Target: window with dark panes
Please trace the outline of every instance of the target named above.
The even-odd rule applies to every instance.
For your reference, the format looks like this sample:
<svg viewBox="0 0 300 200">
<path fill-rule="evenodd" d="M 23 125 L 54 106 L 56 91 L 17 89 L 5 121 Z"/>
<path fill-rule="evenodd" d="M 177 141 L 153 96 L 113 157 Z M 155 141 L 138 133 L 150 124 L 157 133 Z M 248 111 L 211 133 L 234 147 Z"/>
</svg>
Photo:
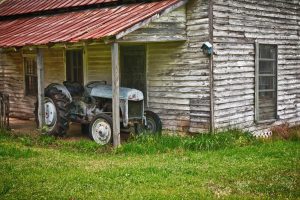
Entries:
<svg viewBox="0 0 300 200">
<path fill-rule="evenodd" d="M 25 83 L 25 95 L 37 95 L 37 67 L 36 58 L 34 57 L 24 57 L 24 65 Z"/>
<path fill-rule="evenodd" d="M 66 75 L 67 81 L 73 82 L 77 82 L 83 84 L 83 51 L 78 49 L 74 50 L 67 50 L 66 53 Z"/>
<path fill-rule="evenodd" d="M 258 59 L 256 70 L 256 76 L 257 83 L 256 90 L 256 104 L 257 102 L 256 109 L 256 120 L 259 121 L 271 120 L 277 118 L 277 45 L 261 44 L 257 44 L 257 51 L 258 55 L 257 55 L 256 59 Z"/>
</svg>

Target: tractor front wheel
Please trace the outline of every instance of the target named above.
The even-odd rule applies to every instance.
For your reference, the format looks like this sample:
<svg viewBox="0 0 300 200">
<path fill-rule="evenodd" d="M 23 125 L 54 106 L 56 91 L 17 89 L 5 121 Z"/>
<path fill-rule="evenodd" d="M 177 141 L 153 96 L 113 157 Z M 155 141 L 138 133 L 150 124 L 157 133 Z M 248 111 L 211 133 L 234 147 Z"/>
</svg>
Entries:
<svg viewBox="0 0 300 200">
<path fill-rule="evenodd" d="M 92 140 L 101 145 L 105 145 L 112 142 L 112 132 L 113 134 L 112 127 L 112 119 L 109 115 L 103 114 L 99 114 L 94 117 L 90 124 L 89 131 L 89 135 Z"/>
</svg>

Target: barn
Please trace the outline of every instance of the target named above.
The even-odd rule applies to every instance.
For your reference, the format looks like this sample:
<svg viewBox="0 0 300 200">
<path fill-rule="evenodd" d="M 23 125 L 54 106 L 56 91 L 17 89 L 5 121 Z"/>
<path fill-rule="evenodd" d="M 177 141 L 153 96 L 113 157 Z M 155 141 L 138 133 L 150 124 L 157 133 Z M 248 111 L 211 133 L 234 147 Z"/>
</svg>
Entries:
<svg viewBox="0 0 300 200">
<path fill-rule="evenodd" d="M 154 1 L 122 0 L 91 0 L 79 1 L 41 0 L 2 0 L 0 4 L 0 91 L 10 95 L 10 116 L 26 119 L 33 119 L 34 104 L 38 96 L 41 105 L 43 88 L 52 83 L 61 83 L 66 80 L 79 82 L 85 84 L 91 81 L 105 80 L 116 89 L 120 86 L 136 88 L 144 93 L 147 107 L 160 115 L 164 129 L 173 131 L 196 132 L 214 131 L 229 128 L 238 128 L 254 132 L 263 133 L 272 126 L 287 123 L 293 125 L 300 124 L 300 4 L 299 0 L 161 0 Z M 205 44 L 212 44 L 212 52 L 205 48 Z"/>
</svg>

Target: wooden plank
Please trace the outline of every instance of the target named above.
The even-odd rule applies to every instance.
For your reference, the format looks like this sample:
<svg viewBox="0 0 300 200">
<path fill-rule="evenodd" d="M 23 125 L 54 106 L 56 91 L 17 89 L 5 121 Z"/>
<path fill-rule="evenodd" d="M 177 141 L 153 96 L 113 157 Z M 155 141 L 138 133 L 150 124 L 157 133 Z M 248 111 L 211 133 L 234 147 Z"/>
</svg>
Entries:
<svg viewBox="0 0 300 200">
<path fill-rule="evenodd" d="M 187 0 L 182 0 L 177 3 L 171 6 L 160 13 L 153 16 L 147 19 L 140 22 L 116 35 L 116 39 L 119 39 L 140 28 L 147 25 L 156 19 L 157 19 L 161 16 L 165 15 L 182 6 L 187 3 Z"/>
<path fill-rule="evenodd" d="M 254 122 L 258 120 L 259 114 L 269 114 L 267 109 L 265 113 L 259 113 L 258 107 L 263 107 L 258 98 L 258 76 L 256 75 L 258 71 L 258 48 L 255 48 L 255 43 L 270 44 L 278 45 L 278 78 L 277 82 L 278 92 L 278 99 L 277 104 L 278 114 L 280 118 L 275 122 L 278 124 L 285 122 L 295 124 L 300 123 L 299 119 L 299 95 L 300 82 L 299 75 L 300 73 L 299 68 L 300 60 L 299 56 L 300 48 L 299 44 L 300 16 L 298 15 L 299 5 L 298 1 L 290 1 L 276 0 L 272 1 L 262 0 L 237 0 L 235 1 L 214 1 L 213 11 L 214 15 L 214 40 L 215 54 L 214 65 L 215 91 L 216 99 L 215 103 L 216 125 L 217 128 L 237 127 L 254 131 L 260 131 L 264 129 L 269 128 L 272 123 L 264 124 Z"/>
<path fill-rule="evenodd" d="M 102 81 L 107 81 L 108 84 L 111 84 L 112 80 L 112 67 L 111 49 L 110 45 L 106 45 L 103 43 L 95 45 L 88 45 L 86 49 L 87 53 L 87 69 L 88 67 L 87 74 L 87 78 L 86 82 L 104 80 Z"/>
<path fill-rule="evenodd" d="M 119 97 L 119 86 L 120 88 L 119 79 L 119 44 L 115 42 L 114 42 L 111 47 L 112 61 L 112 85 L 113 97 L 112 101 L 113 119 L 113 145 L 116 149 L 119 145 L 120 147 L 120 119 L 119 106 L 120 102 Z"/>
<path fill-rule="evenodd" d="M 43 53 L 43 49 L 37 49 L 37 67 L 38 85 L 38 112 L 39 128 L 42 128 L 45 124 L 45 116 L 44 99 L 44 63 L 43 58 L 44 60 Z"/>
</svg>

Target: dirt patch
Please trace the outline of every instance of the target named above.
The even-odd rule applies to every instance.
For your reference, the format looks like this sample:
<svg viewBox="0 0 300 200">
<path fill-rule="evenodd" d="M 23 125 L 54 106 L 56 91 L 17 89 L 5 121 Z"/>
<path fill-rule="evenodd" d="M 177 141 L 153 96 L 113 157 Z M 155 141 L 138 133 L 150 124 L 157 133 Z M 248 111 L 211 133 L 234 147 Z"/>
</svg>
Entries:
<svg viewBox="0 0 300 200">
<path fill-rule="evenodd" d="M 17 135 L 19 134 L 22 135 L 38 136 L 40 133 L 37 128 L 36 125 L 35 121 L 30 120 L 26 120 L 14 118 L 10 118 L 10 127 L 13 133 Z M 90 140 L 90 139 L 87 134 L 81 133 L 81 125 L 77 123 L 70 123 L 68 132 L 67 133 L 65 137 L 59 139 L 62 139 L 60 140 L 73 141 L 78 141 L 83 139 Z M 131 135 L 125 132 L 121 132 L 121 138 L 122 142 L 128 140 L 130 136 Z"/>
</svg>

